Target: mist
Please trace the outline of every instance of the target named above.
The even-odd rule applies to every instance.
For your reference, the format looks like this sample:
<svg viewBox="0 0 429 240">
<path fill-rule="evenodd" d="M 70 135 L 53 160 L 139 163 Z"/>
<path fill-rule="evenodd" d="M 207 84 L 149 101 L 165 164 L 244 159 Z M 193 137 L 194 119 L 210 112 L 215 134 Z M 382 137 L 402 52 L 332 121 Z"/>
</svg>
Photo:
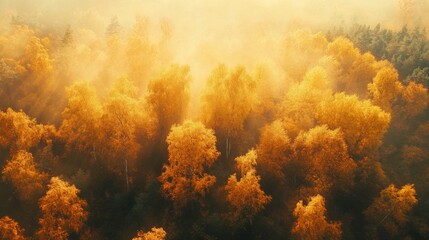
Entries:
<svg viewBox="0 0 429 240">
<path fill-rule="evenodd" d="M 301 28 L 309 28 L 315 31 L 337 28 L 347 28 L 355 24 L 361 24 L 373 26 L 379 24 L 388 28 L 399 29 L 405 24 L 427 27 L 427 11 L 429 7 L 428 1 L 418 0 L 414 1 L 407 19 L 401 19 L 402 12 L 399 1 L 389 0 L 360 2 L 328 0 L 282 1 L 278 0 L 262 1 L 253 0 L 247 1 L 171 1 L 163 0 L 159 1 L 129 0 L 86 1 L 82 0 L 75 1 L 57 0 L 45 1 L 5 0 L 0 3 L 0 10 L 4 18 L 16 17 L 27 23 L 37 26 L 41 30 L 50 28 L 62 33 L 69 24 L 73 29 L 86 29 L 94 32 L 98 37 L 103 36 L 111 19 L 116 17 L 125 31 L 131 27 L 137 16 L 145 17 L 149 19 L 152 28 L 156 28 L 160 21 L 165 20 L 171 23 L 173 37 L 171 44 L 173 62 L 190 65 L 196 78 L 203 78 L 214 65 L 221 62 L 234 65 L 239 63 L 251 66 L 262 64 L 272 63 L 276 56 L 275 45 L 279 43 L 287 32 Z"/>
<path fill-rule="evenodd" d="M 0 235 L 1 239 L 156 239 L 256 239 L 425 239 L 429 234 L 429 55 L 429 0 L 382 0 L 378 1 L 320 0 L 173 1 L 165 0 L 0 0 Z"/>
</svg>

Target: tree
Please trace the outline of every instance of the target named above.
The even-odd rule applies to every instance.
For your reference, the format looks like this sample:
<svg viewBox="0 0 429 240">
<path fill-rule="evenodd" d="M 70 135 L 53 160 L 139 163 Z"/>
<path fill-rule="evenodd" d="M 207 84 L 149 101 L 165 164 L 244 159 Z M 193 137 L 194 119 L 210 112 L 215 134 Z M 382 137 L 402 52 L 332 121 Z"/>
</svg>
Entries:
<svg viewBox="0 0 429 240">
<path fill-rule="evenodd" d="M 308 132 L 303 132 L 296 138 L 293 146 L 294 152 L 294 156 L 293 161 L 299 161 L 303 163 L 307 172 L 305 177 L 306 181 L 310 183 L 312 192 L 321 193 L 328 193 L 335 189 L 335 190 L 346 191 L 353 185 L 354 177 L 354 172 L 356 168 L 356 163 L 350 157 L 348 154 L 347 147 L 340 129 L 331 130 L 325 126 L 318 126 L 309 130 Z"/>
<path fill-rule="evenodd" d="M 226 136 L 226 158 L 229 158 L 231 147 L 230 138 L 237 136 L 239 132 L 243 130 L 243 125 L 244 121 L 255 106 L 258 101 L 256 93 L 257 84 L 247 73 L 244 67 L 240 66 L 235 67 L 233 70 L 229 70 L 225 65 L 220 65 L 213 70 L 209 78 L 204 92 L 202 98 L 202 116 L 205 124 L 214 129 L 220 134 Z"/>
<path fill-rule="evenodd" d="M 429 99 L 428 90 L 421 84 L 417 84 L 412 81 L 405 87 L 404 87 L 401 95 L 402 103 L 401 109 L 399 114 L 404 115 L 407 117 L 414 117 L 422 114 L 424 110 L 428 107 L 429 103 Z"/>
<path fill-rule="evenodd" d="M 44 190 L 44 185 L 47 178 L 47 174 L 39 172 L 36 167 L 36 163 L 33 161 L 33 157 L 31 153 L 21 150 L 13 155 L 12 159 L 8 161 L 2 172 L 2 176 L 3 180 L 10 180 L 13 185 L 17 190 L 19 194 L 20 199 L 27 201 L 32 199 L 36 195 L 40 193 Z"/>
<path fill-rule="evenodd" d="M 372 81 L 377 72 L 378 66 L 381 64 L 377 62 L 375 58 L 371 53 L 368 52 L 363 54 L 359 54 L 357 58 L 355 59 L 349 72 L 347 76 L 340 76 L 340 78 L 344 80 L 343 85 L 344 83 L 344 90 L 347 92 L 355 93 L 359 96 L 366 97 L 368 89 L 368 86 Z"/>
<path fill-rule="evenodd" d="M 146 232 L 146 233 L 140 230 L 137 232 L 137 236 L 132 239 L 133 240 L 163 240 L 166 238 L 167 234 L 164 230 L 163 228 L 159 228 L 153 227 L 151 230 L 151 231 Z"/>
<path fill-rule="evenodd" d="M 394 68 L 390 67 L 385 67 L 379 70 L 374 78 L 372 83 L 368 84 L 368 88 L 372 103 L 380 107 L 384 110 L 390 112 L 392 105 L 397 98 L 400 94 L 403 87 L 399 81 L 399 77 L 397 72 Z"/>
<path fill-rule="evenodd" d="M 235 159 L 237 171 L 238 169 L 240 173 L 242 175 L 244 175 L 251 170 L 255 170 L 255 168 L 257 164 L 257 157 L 258 159 L 257 152 L 253 149 L 251 149 L 244 156 L 240 156 Z"/>
<path fill-rule="evenodd" d="M 261 169 L 264 174 L 265 172 L 267 176 L 274 176 L 278 179 L 284 179 L 284 169 L 289 159 L 292 152 L 292 143 L 285 130 L 283 124 L 279 119 L 269 125 L 265 126 L 261 132 L 259 143 L 256 148 L 258 159 L 258 165 Z"/>
<path fill-rule="evenodd" d="M 180 207 L 184 206 L 188 202 L 192 200 L 198 200 L 199 197 L 204 196 L 210 186 L 214 184 L 216 180 L 215 176 L 205 173 L 205 168 L 209 167 L 213 164 L 220 154 L 216 149 L 216 138 L 212 129 L 207 129 L 201 122 L 186 121 L 181 125 L 176 125 L 172 127 L 166 141 L 168 145 L 168 165 L 164 165 L 163 172 L 159 178 L 162 185 L 161 190 L 167 197 L 171 199 Z"/>
<path fill-rule="evenodd" d="M 23 111 L 16 112 L 9 108 L 8 108 L 6 112 L 0 112 L 0 146 L 10 149 L 11 154 L 20 150 L 27 150 L 35 146 L 39 143 L 46 131 L 45 127 L 36 123 L 35 119 L 30 119 Z"/>
<path fill-rule="evenodd" d="M 379 197 L 377 197 L 364 213 L 369 224 L 369 230 L 370 237 L 374 237 L 378 228 L 391 237 L 395 237 L 398 233 L 401 227 L 403 227 L 408 221 L 408 217 L 407 215 L 417 203 L 416 192 L 413 184 L 404 185 L 401 189 L 396 188 L 393 184 L 381 191 Z"/>
<path fill-rule="evenodd" d="M 336 38 L 331 42 L 328 45 L 327 53 L 332 56 L 333 56 L 335 60 L 339 63 L 340 67 L 340 74 L 343 76 L 349 76 L 349 72 L 353 67 L 354 62 L 358 59 L 360 55 L 360 51 L 353 44 L 350 40 L 345 37 L 341 36 Z"/>
<path fill-rule="evenodd" d="M 38 237 L 41 239 L 66 240 L 71 232 L 79 233 L 83 226 L 88 216 L 88 213 L 85 209 L 87 205 L 87 202 L 78 196 L 79 190 L 74 186 L 62 180 L 58 177 L 52 177 L 48 186 L 48 190 L 44 196 L 39 200 L 39 204 L 42 214 L 42 216 L 39 221 L 41 227 L 37 233 Z"/>
<path fill-rule="evenodd" d="M 110 169 L 118 171 L 118 174 L 123 175 L 125 179 L 127 192 L 129 189 L 129 164 L 133 163 L 136 159 L 141 147 L 137 140 L 137 129 L 143 129 L 148 135 L 152 135 L 152 126 L 153 121 L 151 115 L 140 107 L 141 103 L 137 97 L 137 89 L 131 81 L 126 78 L 120 78 L 111 90 L 103 107 L 103 115 L 101 119 L 102 139 L 102 155 L 107 161 Z"/>
<path fill-rule="evenodd" d="M 353 157 L 367 154 L 376 149 L 381 145 L 383 136 L 386 132 L 390 123 L 391 117 L 389 113 L 385 112 L 378 107 L 371 104 L 369 100 L 361 101 L 354 95 L 347 95 L 343 93 L 336 93 L 334 97 L 322 102 L 318 114 L 318 119 L 320 123 L 325 124 L 331 129 L 341 128 L 341 130 L 344 134 L 344 137 L 347 144 L 349 153 Z"/>
<path fill-rule="evenodd" d="M 171 67 L 149 82 L 146 99 L 147 102 L 154 112 L 157 117 L 160 135 L 161 138 L 163 138 L 172 125 L 180 123 L 185 116 L 189 102 L 190 95 L 189 94 L 189 85 L 191 81 L 190 70 L 189 66 L 172 65 Z"/>
<path fill-rule="evenodd" d="M 102 113 L 101 105 L 94 89 L 93 86 L 86 82 L 79 82 L 74 84 L 67 89 L 68 103 L 62 114 L 63 120 L 59 132 L 60 137 L 64 140 L 69 151 L 73 150 L 77 150 L 80 152 L 92 152 L 94 159 L 96 155 L 96 149 L 100 136 L 100 121 Z"/>
<path fill-rule="evenodd" d="M 302 200 L 298 202 L 294 210 L 293 214 L 297 219 L 292 229 L 292 234 L 298 239 L 306 240 L 327 239 L 341 239 L 342 232 L 341 227 L 341 223 L 335 222 L 328 222 L 325 215 L 326 215 L 325 200 L 321 195 L 317 195 L 310 198 L 310 200 L 307 205 L 304 205 Z"/>
<path fill-rule="evenodd" d="M 5 240 L 25 240 L 24 233 L 25 230 L 20 227 L 19 224 L 8 216 L 3 216 L 5 217 L 0 218 L 0 239 Z"/>
<path fill-rule="evenodd" d="M 327 72 L 323 67 L 317 66 L 306 72 L 302 81 L 298 84 L 291 86 L 290 90 L 286 94 L 280 106 L 278 115 L 283 121 L 288 134 L 292 137 L 296 137 L 300 131 L 309 129 L 315 126 L 317 118 L 315 109 L 320 108 L 320 104 L 331 96 L 330 84 Z"/>
<path fill-rule="evenodd" d="M 265 208 L 265 206 L 272 200 L 271 196 L 266 195 L 259 184 L 260 178 L 256 173 L 255 167 L 256 163 L 257 155 L 255 150 L 250 150 L 246 155 L 235 158 L 237 168 L 240 172 L 241 177 L 238 182 L 236 173 L 232 175 L 228 178 L 228 182 L 224 189 L 227 191 L 227 200 L 234 210 L 231 220 L 241 222 L 250 222 L 251 224 L 255 215 Z"/>
<path fill-rule="evenodd" d="M 36 76 L 42 76 L 49 73 L 53 70 L 53 59 L 51 59 L 45 46 L 49 43 L 49 38 L 40 39 L 37 37 L 33 36 L 30 40 L 25 49 L 24 59 L 26 63 L 27 68 L 31 70 Z"/>
<path fill-rule="evenodd" d="M 17 88 L 21 81 L 24 77 L 25 72 L 27 71 L 20 61 L 12 58 L 0 58 L 0 82 L 1 86 L 0 91 L 0 95 L 2 99 L 1 106 L 2 108 L 7 107 L 13 106 L 16 100 L 15 95 L 17 94 L 11 94 L 13 90 Z"/>
</svg>

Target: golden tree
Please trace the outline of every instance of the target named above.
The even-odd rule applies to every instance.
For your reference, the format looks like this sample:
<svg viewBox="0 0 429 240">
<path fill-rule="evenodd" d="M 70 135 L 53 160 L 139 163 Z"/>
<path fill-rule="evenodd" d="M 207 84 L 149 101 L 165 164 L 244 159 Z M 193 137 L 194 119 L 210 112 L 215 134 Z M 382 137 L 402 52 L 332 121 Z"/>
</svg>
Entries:
<svg viewBox="0 0 429 240">
<path fill-rule="evenodd" d="M 422 114 L 424 110 L 428 107 L 429 103 L 429 97 L 428 90 L 421 84 L 417 84 L 412 81 L 405 87 L 404 86 L 401 96 L 402 101 L 402 105 L 400 110 L 400 114 L 409 117 L 414 117 Z"/>
<path fill-rule="evenodd" d="M 141 147 L 137 140 L 137 130 L 141 128 L 146 129 L 148 135 L 152 134 L 149 126 L 152 124 L 152 117 L 143 109 L 141 109 L 141 104 L 137 96 L 137 89 L 131 81 L 126 78 L 120 78 L 115 84 L 108 96 L 103 108 L 104 113 L 101 119 L 102 138 L 102 156 L 108 161 L 108 166 L 112 169 L 123 169 L 123 171 L 119 170 L 119 174 L 123 174 L 125 180 L 127 192 L 129 189 L 129 167 L 136 159 Z"/>
<path fill-rule="evenodd" d="M 85 209 L 87 205 L 86 201 L 81 199 L 78 195 L 79 191 L 76 187 L 62 180 L 58 177 L 52 177 L 50 181 L 46 195 L 39 200 L 39 204 L 42 214 L 42 216 L 39 221 L 41 227 L 37 233 L 38 237 L 41 239 L 66 240 L 71 232 L 79 233 L 83 226 L 88 216 L 88 212 Z"/>
<path fill-rule="evenodd" d="M 205 124 L 214 129 L 226 137 L 226 157 L 228 160 L 231 147 L 231 137 L 235 137 L 243 128 L 244 121 L 258 102 L 256 93 L 257 85 L 256 81 L 248 75 L 244 67 L 240 66 L 235 67 L 233 70 L 229 70 L 225 65 L 220 65 L 213 70 L 208 80 L 207 85 L 202 97 L 202 117 L 204 120 Z"/>
<path fill-rule="evenodd" d="M 21 228 L 17 222 L 9 217 L 10 216 L 5 216 L 1 218 L 0 219 L 0 239 L 5 240 L 25 240 L 24 233 L 25 230 Z"/>
<path fill-rule="evenodd" d="M 401 93 L 403 86 L 401 85 L 397 71 L 392 67 L 384 67 L 378 71 L 374 78 L 372 83 L 368 84 L 368 88 L 372 103 L 380 107 L 384 110 L 390 112 L 392 105 Z"/>
<path fill-rule="evenodd" d="M 49 42 L 49 38 L 40 39 L 37 37 L 33 36 L 30 40 L 25 49 L 24 60 L 27 64 L 27 68 L 31 70 L 37 76 L 44 75 L 52 71 L 53 67 L 53 61 L 50 57 L 47 50 L 46 46 Z"/>
<path fill-rule="evenodd" d="M 293 161 L 300 161 L 306 165 L 307 172 L 305 178 L 308 182 L 312 184 L 313 191 L 317 193 L 328 193 L 333 188 L 344 191 L 348 190 L 353 183 L 354 179 L 354 172 L 356 168 L 356 163 L 349 157 L 347 150 L 347 146 L 343 138 L 343 135 L 339 129 L 331 130 L 325 126 L 318 126 L 309 130 L 308 132 L 302 132 L 296 139 L 293 146 L 295 157 Z"/>
<path fill-rule="evenodd" d="M 416 192 L 413 184 L 404 185 L 401 189 L 396 188 L 392 183 L 388 187 L 381 191 L 379 197 L 378 196 L 364 213 L 369 224 L 369 233 L 371 238 L 377 237 L 375 236 L 377 229 L 381 229 L 387 233 L 393 238 L 397 235 L 401 227 L 403 227 L 408 221 L 408 214 L 417 203 Z"/>
<path fill-rule="evenodd" d="M 172 65 L 169 69 L 165 71 L 155 78 L 150 80 L 148 87 L 146 99 L 147 102 L 157 116 L 160 135 L 163 139 L 165 133 L 168 131 L 173 124 L 179 124 L 183 119 L 186 113 L 189 101 L 189 85 L 191 81 L 190 70 L 189 66 Z"/>
<path fill-rule="evenodd" d="M 348 76 L 339 76 L 344 81 L 338 80 L 344 84 L 344 91 L 355 93 L 359 96 L 366 97 L 368 89 L 368 84 L 372 82 L 373 79 L 377 72 L 378 66 L 375 57 L 371 53 L 367 52 L 368 53 L 361 54 L 353 61 L 352 67 L 348 73 Z"/>
<path fill-rule="evenodd" d="M 341 227 L 341 223 L 335 222 L 328 222 L 325 215 L 326 215 L 325 200 L 321 195 L 317 195 L 310 198 L 310 200 L 306 206 L 302 200 L 298 202 L 294 210 L 293 214 L 297 219 L 292 229 L 292 234 L 298 239 L 307 240 L 330 239 L 341 239 L 342 232 Z"/>
<path fill-rule="evenodd" d="M 102 113 L 101 105 L 94 89 L 93 86 L 86 82 L 77 82 L 67 89 L 68 103 L 62 114 L 63 121 L 59 131 L 60 137 L 66 142 L 66 146 L 70 151 L 75 149 L 81 152 L 90 151 L 95 158 L 97 144 L 99 141 L 100 121 Z"/>
<path fill-rule="evenodd" d="M 350 40 L 344 37 L 340 36 L 335 39 L 331 42 L 328 45 L 327 53 L 335 58 L 340 65 L 341 73 L 342 76 L 347 76 L 349 75 L 348 71 L 352 69 L 353 64 L 360 55 L 360 51 L 356 48 Z"/>
<path fill-rule="evenodd" d="M 324 101 L 321 104 L 318 115 L 318 119 L 322 124 L 326 124 L 331 129 L 341 128 L 351 156 L 359 156 L 367 153 L 377 148 L 381 145 L 383 136 L 386 132 L 390 123 L 391 115 L 385 112 L 378 107 L 373 105 L 368 100 L 360 101 L 356 95 L 347 95 L 343 93 L 334 94 L 334 97 Z"/>
<path fill-rule="evenodd" d="M 209 187 L 215 183 L 217 177 L 205 173 L 205 168 L 209 167 L 213 164 L 220 154 L 216 149 L 216 138 L 212 129 L 207 129 L 201 122 L 186 121 L 181 125 L 176 125 L 172 127 L 166 141 L 168 145 L 168 165 L 164 165 L 164 170 L 159 179 L 162 185 L 161 189 L 164 194 L 175 202 L 179 206 L 184 206 L 189 200 L 197 200 L 200 196 L 204 196 Z"/>
<path fill-rule="evenodd" d="M 348 93 L 352 92 L 360 96 L 366 96 L 367 88 L 367 84 L 371 82 L 376 73 L 376 70 L 379 68 L 378 63 L 373 55 L 369 52 L 362 54 L 354 45 L 351 40 L 341 36 L 333 40 L 328 46 L 328 58 L 332 58 L 333 61 L 330 61 L 330 67 L 333 68 L 333 72 L 335 76 L 336 85 L 336 89 L 340 91 L 344 91 Z"/>
<path fill-rule="evenodd" d="M 284 169 L 289 159 L 292 152 L 292 146 L 291 141 L 287 134 L 286 130 L 284 128 L 283 123 L 279 120 L 277 120 L 272 123 L 264 127 L 262 131 L 260 136 L 259 143 L 256 148 L 258 159 L 258 166 L 262 169 L 263 173 L 267 173 L 267 175 L 272 175 L 279 179 L 284 179 Z"/>
<path fill-rule="evenodd" d="M 246 155 L 235 158 L 237 168 L 240 172 L 241 177 L 239 181 L 235 173 L 228 178 L 228 182 L 224 189 L 227 191 L 227 200 L 234 210 L 231 220 L 242 222 L 242 221 L 251 223 L 255 215 L 264 209 L 267 204 L 272 200 L 271 196 L 266 195 L 259 184 L 260 178 L 256 173 L 255 167 L 256 165 L 257 155 L 255 150 L 250 150 Z"/>
<path fill-rule="evenodd" d="M 13 155 L 12 159 L 8 161 L 2 172 L 2 178 L 5 180 L 10 180 L 13 186 L 17 189 L 20 199 L 28 201 L 32 199 L 36 195 L 40 193 L 44 190 L 44 185 L 47 178 L 47 174 L 39 172 L 36 167 L 36 163 L 33 161 L 33 157 L 31 153 L 21 150 Z"/>
<path fill-rule="evenodd" d="M 163 228 L 159 228 L 153 227 L 151 230 L 151 231 L 146 232 L 146 233 L 140 230 L 137 232 L 137 236 L 132 239 L 133 240 L 163 240 L 166 238 L 167 234 L 164 230 Z"/>
<path fill-rule="evenodd" d="M 37 124 L 35 120 L 30 118 L 22 111 L 16 112 L 9 108 L 8 108 L 6 112 L 0 112 L 0 146 L 4 147 L 9 148 L 10 152 L 13 153 L 19 150 L 27 150 L 37 145 L 40 141 L 45 133 L 45 128 L 41 125 Z"/>
<path fill-rule="evenodd" d="M 291 137 L 295 137 L 301 131 L 310 129 L 316 125 L 316 109 L 320 108 L 321 102 L 327 99 L 331 96 L 330 84 L 327 72 L 323 67 L 317 66 L 306 72 L 302 81 L 298 84 L 292 86 L 285 96 L 283 101 L 280 106 L 279 113 L 279 117 L 282 118 L 286 129 L 288 133 Z"/>
</svg>

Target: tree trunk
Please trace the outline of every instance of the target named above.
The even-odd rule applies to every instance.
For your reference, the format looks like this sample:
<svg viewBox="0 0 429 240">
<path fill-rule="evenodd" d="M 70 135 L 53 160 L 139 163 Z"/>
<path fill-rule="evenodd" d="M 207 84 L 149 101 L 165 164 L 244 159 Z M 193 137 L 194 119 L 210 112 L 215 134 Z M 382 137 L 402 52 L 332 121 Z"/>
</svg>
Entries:
<svg viewBox="0 0 429 240">
<path fill-rule="evenodd" d="M 226 160 L 230 160 L 229 159 L 231 148 L 231 143 L 229 130 L 228 129 L 226 140 Z"/>
<path fill-rule="evenodd" d="M 127 192 L 129 192 L 129 188 L 128 173 L 128 161 L 129 160 L 125 159 L 125 170 L 126 186 Z"/>
</svg>

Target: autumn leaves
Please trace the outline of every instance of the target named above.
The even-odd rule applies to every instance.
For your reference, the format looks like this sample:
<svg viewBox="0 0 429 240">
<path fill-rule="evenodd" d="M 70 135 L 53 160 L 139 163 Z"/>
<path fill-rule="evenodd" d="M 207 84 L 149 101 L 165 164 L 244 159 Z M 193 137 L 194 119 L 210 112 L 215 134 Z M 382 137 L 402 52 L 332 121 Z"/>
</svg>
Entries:
<svg viewBox="0 0 429 240">
<path fill-rule="evenodd" d="M 177 238 L 190 236 L 177 229 L 191 227 L 203 233 L 206 229 L 226 228 L 219 236 L 233 239 L 250 228 L 272 233 L 280 239 L 291 236 L 297 239 L 339 239 L 353 231 L 367 230 L 367 238 L 376 238 L 379 232 L 391 232 L 392 239 L 408 221 L 408 214 L 418 202 L 415 187 L 407 181 L 399 181 L 403 186 L 390 185 L 380 158 L 385 135 L 395 125 L 407 128 L 408 121 L 422 115 L 429 104 L 427 89 L 416 83 L 402 84 L 394 67 L 388 61 L 377 61 L 371 53 L 361 53 L 345 36 L 329 40 L 324 34 L 302 30 L 291 34 L 285 39 L 281 70 L 262 66 L 253 69 L 240 66 L 217 65 L 208 76 L 199 96 L 190 91 L 193 82 L 191 68 L 185 65 L 170 65 L 154 75 L 155 69 L 142 69 L 141 65 L 151 65 L 153 45 L 145 37 L 145 22 L 141 19 L 127 38 L 129 47 L 123 53 L 114 32 L 108 36 L 107 65 L 116 65 L 126 55 L 126 65 L 119 64 L 118 72 L 127 69 L 128 77 L 120 77 L 107 66 L 101 74 L 107 85 L 98 89 L 96 81 L 77 81 L 66 85 L 65 107 L 58 119 L 58 130 L 53 126 L 39 124 L 24 113 L 8 109 L 0 113 L 0 146 L 10 152 L 2 170 L 2 178 L 12 186 L 18 199 L 25 202 L 40 198 L 40 228 L 31 230 L 41 239 L 65 239 L 76 234 L 113 234 L 108 223 L 93 232 L 87 229 L 86 223 L 117 221 L 135 234 L 137 227 L 146 226 L 145 231 L 138 231 L 134 239 L 165 239 L 167 235 Z M 402 148 L 403 157 L 411 166 L 424 166 L 429 124 L 419 126 L 411 139 L 414 143 Z M 25 53 L 32 57 L 21 61 L 30 71 L 48 74 L 52 62 L 47 58 L 44 40 L 30 38 Z M 0 221 L 0 236 L 13 236 L 19 240 L 23 231 L 14 220 L 4 216 Z M 121 210 L 111 216 L 96 208 L 116 208 Z M 152 211 L 151 215 L 133 210 L 137 208 Z M 349 230 L 355 221 L 360 223 L 357 229 Z M 188 109 L 192 104 L 196 111 L 189 115 Z M 17 63 L 2 59 L 10 67 Z M 121 217 L 126 214 L 130 216 L 125 222 Z M 211 223 L 203 222 L 210 217 Z"/>
<path fill-rule="evenodd" d="M 199 200 L 204 196 L 206 192 L 216 181 L 216 177 L 205 173 L 205 169 L 211 166 L 217 159 L 220 154 L 216 149 L 216 138 L 213 131 L 205 128 L 203 124 L 198 122 L 187 121 L 181 125 L 173 126 L 167 138 L 168 148 L 168 164 L 164 165 L 164 170 L 162 174 L 159 178 L 162 184 L 161 189 L 166 196 L 174 201 L 177 206 L 182 207 L 188 202 L 194 200 Z"/>
</svg>

